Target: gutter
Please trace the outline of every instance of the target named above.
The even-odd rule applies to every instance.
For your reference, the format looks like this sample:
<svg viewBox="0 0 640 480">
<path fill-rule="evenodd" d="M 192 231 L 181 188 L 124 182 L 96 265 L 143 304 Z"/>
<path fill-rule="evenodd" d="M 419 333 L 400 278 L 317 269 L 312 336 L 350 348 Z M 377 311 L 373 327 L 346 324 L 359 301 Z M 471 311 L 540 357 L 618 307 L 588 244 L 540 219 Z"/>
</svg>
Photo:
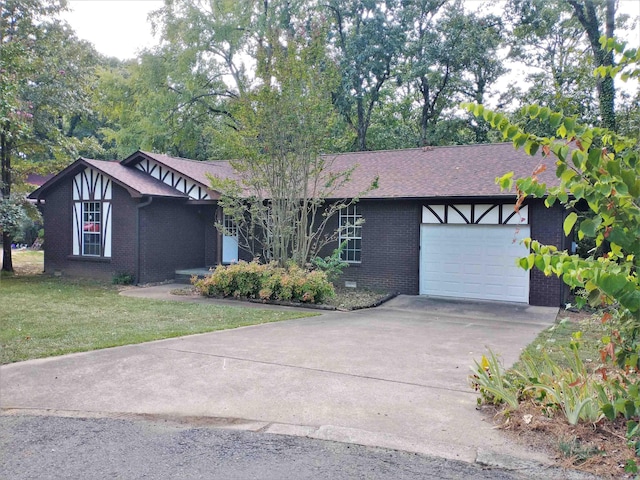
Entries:
<svg viewBox="0 0 640 480">
<path fill-rule="evenodd" d="M 136 205 L 136 230 L 135 234 L 136 242 L 136 284 L 140 284 L 141 261 L 140 248 L 141 250 L 140 229 L 140 210 L 145 207 L 151 204 L 154 198 L 150 196 L 147 200 L 143 202 Z"/>
</svg>

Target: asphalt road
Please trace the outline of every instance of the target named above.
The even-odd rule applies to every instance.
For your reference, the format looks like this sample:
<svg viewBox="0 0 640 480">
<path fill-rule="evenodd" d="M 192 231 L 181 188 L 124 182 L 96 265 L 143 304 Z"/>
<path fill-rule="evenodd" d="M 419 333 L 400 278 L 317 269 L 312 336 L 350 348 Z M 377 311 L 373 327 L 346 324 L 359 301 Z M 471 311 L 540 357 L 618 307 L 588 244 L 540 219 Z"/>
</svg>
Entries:
<svg viewBox="0 0 640 480">
<path fill-rule="evenodd" d="M 42 416 L 0 416 L 0 475 L 4 479 L 20 480 L 25 479 L 200 479 L 248 480 L 252 479 L 277 480 L 402 479 L 517 479 L 540 478 L 541 472 L 527 473 L 484 468 L 479 465 L 405 452 L 290 436 L 202 427 L 177 426 L 160 422 L 103 418 L 86 419 Z"/>
</svg>

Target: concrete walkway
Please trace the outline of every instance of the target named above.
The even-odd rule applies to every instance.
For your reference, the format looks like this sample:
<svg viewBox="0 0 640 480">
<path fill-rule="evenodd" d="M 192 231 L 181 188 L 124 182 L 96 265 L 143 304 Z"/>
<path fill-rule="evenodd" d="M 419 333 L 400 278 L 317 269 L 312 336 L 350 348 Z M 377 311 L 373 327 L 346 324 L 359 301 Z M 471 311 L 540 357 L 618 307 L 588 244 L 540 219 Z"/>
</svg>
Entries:
<svg viewBox="0 0 640 480">
<path fill-rule="evenodd" d="M 149 417 L 292 435 L 398 449 L 466 461 L 491 463 L 504 456 L 547 463 L 547 457 L 512 443 L 476 410 L 476 394 L 470 390 L 467 379 L 474 359 L 479 359 L 488 346 L 501 354 L 505 364 L 511 364 L 540 331 L 554 322 L 558 309 L 509 304 L 446 301 L 419 297 L 401 296 L 375 309 L 348 312 L 322 312 L 316 317 L 255 326 L 72 355 L 10 364 L 0 368 L 0 405 L 5 413 L 38 413 L 76 416 Z M 184 286 L 166 285 L 124 291 L 129 296 L 215 303 L 219 301 L 183 296 L 169 296 L 167 292 Z"/>
</svg>

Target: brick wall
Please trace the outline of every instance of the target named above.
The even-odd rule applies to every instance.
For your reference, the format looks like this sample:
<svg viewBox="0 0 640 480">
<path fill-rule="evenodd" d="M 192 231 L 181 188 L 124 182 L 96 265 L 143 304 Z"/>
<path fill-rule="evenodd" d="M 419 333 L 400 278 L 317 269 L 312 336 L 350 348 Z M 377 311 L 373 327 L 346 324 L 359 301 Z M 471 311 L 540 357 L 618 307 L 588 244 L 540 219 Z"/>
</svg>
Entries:
<svg viewBox="0 0 640 480">
<path fill-rule="evenodd" d="M 189 205 L 178 199 L 162 199 L 156 198 L 150 205 L 142 208 L 140 212 L 140 283 L 154 282 L 174 278 L 174 270 L 203 267 L 211 264 L 216 252 L 215 240 L 210 237 L 213 232 L 212 226 L 215 220 L 215 205 Z"/>
<path fill-rule="evenodd" d="M 550 208 L 546 208 L 541 200 L 530 203 L 529 212 L 532 239 L 537 240 L 543 244 L 557 246 L 560 250 L 569 247 L 569 240 L 563 235 L 563 223 L 565 216 L 565 209 L 557 204 Z M 563 281 L 554 275 L 547 277 L 539 270 L 532 269 L 530 279 L 530 290 L 529 301 L 530 305 L 551 306 L 556 307 L 561 305 L 567 300 L 568 288 Z"/>
<path fill-rule="evenodd" d="M 43 209 L 44 217 L 45 241 L 45 273 L 51 274 L 58 273 L 64 275 L 97 279 L 109 281 L 117 274 L 122 273 L 135 274 L 135 202 L 125 190 L 114 184 L 112 188 L 112 258 L 97 258 L 76 256 L 72 255 L 72 237 L 73 233 L 72 214 L 73 205 L 72 194 L 72 180 L 70 178 L 63 181 L 48 193 Z"/>
<path fill-rule="evenodd" d="M 341 281 L 355 281 L 359 287 L 374 288 L 414 295 L 418 293 L 419 286 L 418 273 L 419 265 L 420 207 L 418 202 L 404 201 L 373 201 L 361 200 L 358 204 L 358 208 L 365 221 L 362 227 L 362 255 L 360 264 L 352 264 L 345 269 Z"/>
</svg>

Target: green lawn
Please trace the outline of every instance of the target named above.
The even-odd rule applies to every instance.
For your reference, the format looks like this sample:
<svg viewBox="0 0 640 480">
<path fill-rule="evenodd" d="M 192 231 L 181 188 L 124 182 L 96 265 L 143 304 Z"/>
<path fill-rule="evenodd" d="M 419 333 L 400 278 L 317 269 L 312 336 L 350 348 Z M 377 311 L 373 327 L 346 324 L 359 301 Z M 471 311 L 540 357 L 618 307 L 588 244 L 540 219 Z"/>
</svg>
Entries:
<svg viewBox="0 0 640 480">
<path fill-rule="evenodd" d="M 0 277 L 0 363 L 4 364 L 18 361 L 143 342 L 160 339 L 304 317 L 314 315 L 307 312 L 280 311 L 238 306 L 224 306 L 138 299 L 120 296 L 117 289 L 110 285 L 64 280 L 41 275 L 18 275 Z M 16 266 L 20 265 L 20 254 L 13 257 Z M 34 257 L 28 253 L 29 261 Z"/>
</svg>

